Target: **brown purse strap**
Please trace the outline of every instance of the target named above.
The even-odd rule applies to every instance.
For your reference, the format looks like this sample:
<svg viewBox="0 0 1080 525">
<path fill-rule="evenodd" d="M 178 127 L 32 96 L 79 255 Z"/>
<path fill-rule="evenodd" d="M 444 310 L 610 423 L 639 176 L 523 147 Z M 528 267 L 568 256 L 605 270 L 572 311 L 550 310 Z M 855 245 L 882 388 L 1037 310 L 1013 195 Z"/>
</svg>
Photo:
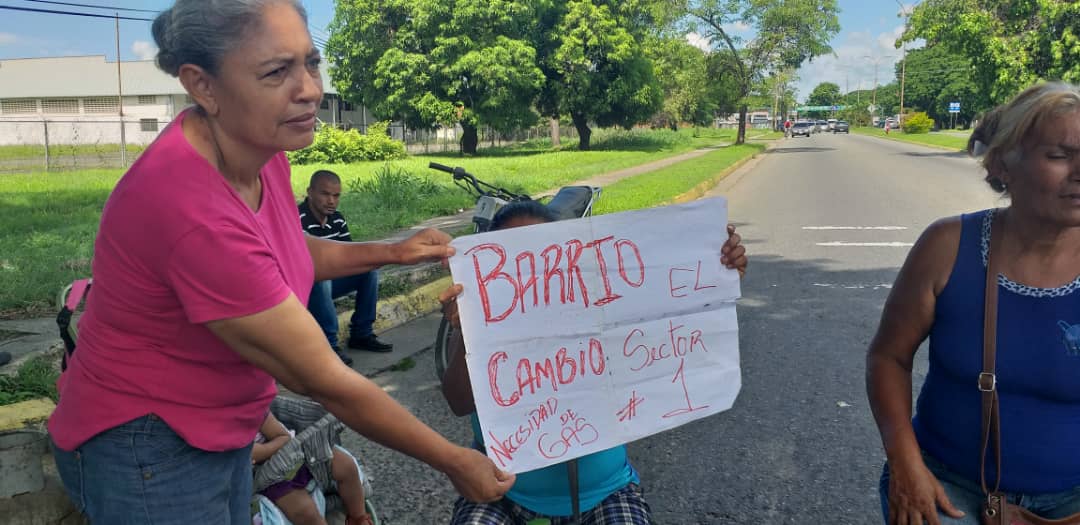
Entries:
<svg viewBox="0 0 1080 525">
<path fill-rule="evenodd" d="M 1000 263 L 1000 243 L 1002 236 L 1003 210 L 996 208 L 993 212 L 987 259 L 984 308 L 983 355 L 983 367 L 978 379 L 978 387 L 981 393 L 982 423 L 980 476 L 982 491 L 986 494 L 999 491 L 1001 471 L 1000 428 L 996 371 L 996 334 L 998 294 L 998 279 Z M 995 478 L 992 490 L 988 489 L 986 478 L 986 459 L 991 445 L 994 452 Z"/>
</svg>

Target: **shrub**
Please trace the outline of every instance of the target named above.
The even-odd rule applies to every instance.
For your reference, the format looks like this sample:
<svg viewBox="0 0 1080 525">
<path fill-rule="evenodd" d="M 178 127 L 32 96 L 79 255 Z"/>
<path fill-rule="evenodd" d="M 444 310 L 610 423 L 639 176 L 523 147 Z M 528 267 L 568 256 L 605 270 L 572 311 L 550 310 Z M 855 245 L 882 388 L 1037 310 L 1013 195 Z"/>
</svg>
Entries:
<svg viewBox="0 0 1080 525">
<path fill-rule="evenodd" d="M 429 177 L 415 175 L 406 170 L 386 164 L 373 177 L 349 180 L 347 184 L 349 194 L 346 205 L 350 209 L 362 210 L 367 219 L 366 223 L 353 222 L 350 226 L 355 238 L 369 238 L 367 230 L 371 228 L 389 230 L 411 226 L 426 218 L 455 213 L 470 205 L 472 200 L 468 194 L 454 187 L 437 183 Z"/>
<path fill-rule="evenodd" d="M 287 153 L 290 162 L 298 165 L 320 163 L 345 163 L 375 160 L 380 161 L 398 159 L 406 157 L 405 143 L 392 139 L 387 133 L 389 122 L 379 122 L 369 126 L 366 134 L 361 134 L 354 129 L 346 131 L 323 125 L 316 131 L 313 143 L 306 148 Z"/>
<path fill-rule="evenodd" d="M 934 127 L 934 120 L 929 117 L 926 112 L 916 112 L 904 120 L 903 125 L 903 132 L 910 134 L 922 134 L 927 133 Z"/>
</svg>

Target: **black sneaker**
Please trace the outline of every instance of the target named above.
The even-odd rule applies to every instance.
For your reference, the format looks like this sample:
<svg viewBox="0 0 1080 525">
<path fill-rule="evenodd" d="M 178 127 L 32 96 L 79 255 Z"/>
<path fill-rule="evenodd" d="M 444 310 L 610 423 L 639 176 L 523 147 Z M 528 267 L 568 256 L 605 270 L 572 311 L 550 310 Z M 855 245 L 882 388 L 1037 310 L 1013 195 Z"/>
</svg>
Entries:
<svg viewBox="0 0 1080 525">
<path fill-rule="evenodd" d="M 342 362 L 348 366 L 351 366 L 354 362 L 352 358 L 346 354 L 337 346 L 333 346 L 334 353 L 342 360 Z"/>
<path fill-rule="evenodd" d="M 387 353 L 392 351 L 394 345 L 380 341 L 375 334 L 363 337 L 351 337 L 348 342 L 348 348 L 352 349 L 383 353 Z"/>
</svg>

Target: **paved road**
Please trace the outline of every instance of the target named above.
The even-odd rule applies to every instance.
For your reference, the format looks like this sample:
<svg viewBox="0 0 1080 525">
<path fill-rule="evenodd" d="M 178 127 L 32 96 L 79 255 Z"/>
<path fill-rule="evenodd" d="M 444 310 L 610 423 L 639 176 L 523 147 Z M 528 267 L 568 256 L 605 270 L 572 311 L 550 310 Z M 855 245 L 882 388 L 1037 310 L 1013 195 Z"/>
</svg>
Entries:
<svg viewBox="0 0 1080 525">
<path fill-rule="evenodd" d="M 821 134 L 808 138 L 788 139 L 769 153 L 749 173 L 716 189 L 730 199 L 732 218 L 738 225 L 752 258 L 739 307 L 744 388 L 732 410 L 629 445 L 657 522 L 680 524 L 879 524 L 877 482 L 883 455 L 865 397 L 863 381 L 864 353 L 898 267 L 921 230 L 937 217 L 1003 204 L 983 183 L 975 162 L 954 153 L 855 135 L 836 136 Z M 375 480 L 377 502 L 388 524 L 445 523 L 454 494 L 445 479 L 418 463 L 351 435 L 348 443 L 362 451 Z M 382 373 L 376 380 L 427 422 L 462 444 L 469 439 L 466 421 L 450 417 L 433 378 L 430 350 L 416 355 L 418 366 L 410 371 Z M 400 345 L 403 350 L 420 348 L 434 328 L 429 319 L 426 325 L 406 326 L 391 337 L 420 336 L 414 346 Z M 921 358 L 917 376 L 924 372 L 925 356 Z"/>
</svg>

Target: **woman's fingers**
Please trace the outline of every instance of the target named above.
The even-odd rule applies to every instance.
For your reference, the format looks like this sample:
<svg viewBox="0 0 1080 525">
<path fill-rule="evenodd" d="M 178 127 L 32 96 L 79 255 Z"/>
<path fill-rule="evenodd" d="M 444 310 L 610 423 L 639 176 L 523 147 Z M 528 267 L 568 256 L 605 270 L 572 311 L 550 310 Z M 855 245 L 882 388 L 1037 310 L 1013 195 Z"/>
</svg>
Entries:
<svg viewBox="0 0 1080 525">
<path fill-rule="evenodd" d="M 439 302 L 445 306 L 456 301 L 457 296 L 463 292 L 463 285 L 459 284 L 453 284 L 439 294 Z"/>
<path fill-rule="evenodd" d="M 949 517 L 958 519 L 963 517 L 967 514 L 956 508 L 948 497 L 943 487 L 940 482 L 937 482 L 936 495 L 936 505 Z"/>
</svg>

